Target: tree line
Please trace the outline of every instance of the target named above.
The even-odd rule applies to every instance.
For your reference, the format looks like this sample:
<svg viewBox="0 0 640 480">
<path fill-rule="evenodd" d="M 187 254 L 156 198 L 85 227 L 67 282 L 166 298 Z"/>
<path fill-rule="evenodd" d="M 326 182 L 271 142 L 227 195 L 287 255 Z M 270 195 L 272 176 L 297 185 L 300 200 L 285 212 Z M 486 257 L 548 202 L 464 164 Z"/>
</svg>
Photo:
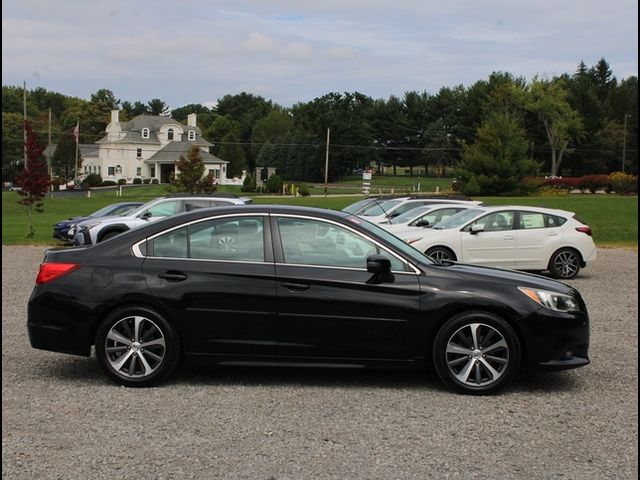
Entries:
<svg viewBox="0 0 640 480">
<path fill-rule="evenodd" d="M 496 72 L 470 86 L 443 87 L 435 94 L 413 91 L 383 99 L 376 99 L 358 92 L 332 93 L 286 108 L 260 96 L 245 92 L 221 97 L 213 108 L 193 103 L 172 109 L 161 99 L 133 102 L 120 100 L 109 89 L 100 89 L 87 100 L 37 88 L 27 91 L 27 108 L 29 120 L 41 143 L 46 145 L 50 110 L 52 115 L 52 142 L 60 145 L 52 162 L 55 175 L 68 176 L 74 143 L 71 130 L 80 122 L 80 143 L 92 143 L 103 137 L 112 109 L 119 109 L 121 122 L 141 114 L 168 115 L 185 124 L 188 113 L 195 113 L 204 138 L 214 144 L 211 153 L 229 161 L 229 176 L 261 166 L 276 166 L 279 176 L 294 181 L 323 181 L 324 175 L 326 133 L 330 129 L 329 179 L 338 179 L 374 165 L 388 169 L 424 169 L 434 175 L 455 174 L 464 183 L 471 181 L 479 183 L 482 191 L 506 192 L 518 180 L 529 175 L 570 175 L 577 176 L 626 171 L 637 175 L 637 76 L 618 81 L 604 57 L 592 67 L 580 62 L 575 71 L 548 79 L 534 78 L 529 81 L 506 72 Z M 2 86 L 2 175 L 4 181 L 12 181 L 23 167 L 23 90 L 17 86 Z"/>
</svg>

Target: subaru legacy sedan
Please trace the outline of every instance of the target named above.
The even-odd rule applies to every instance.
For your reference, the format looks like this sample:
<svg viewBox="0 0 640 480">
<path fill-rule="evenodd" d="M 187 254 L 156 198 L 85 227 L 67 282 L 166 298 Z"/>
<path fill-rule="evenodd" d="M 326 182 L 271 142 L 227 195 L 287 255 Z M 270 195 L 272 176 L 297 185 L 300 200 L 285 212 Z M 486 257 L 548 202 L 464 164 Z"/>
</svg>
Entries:
<svg viewBox="0 0 640 480">
<path fill-rule="evenodd" d="M 510 383 L 520 369 L 564 370 L 588 365 L 589 319 L 585 304 L 578 290 L 554 280 L 526 273 L 434 260 L 379 227 L 350 214 L 314 208 L 254 205 L 200 209 L 167 218 L 121 234 L 94 246 L 46 251 L 28 306 L 28 331 L 32 347 L 89 357 L 93 345 L 99 365 L 112 380 L 129 387 L 154 386 L 168 379 L 182 359 L 205 359 L 220 365 L 268 365 L 403 368 L 432 367 L 449 388 L 472 394 L 493 393 Z"/>
</svg>

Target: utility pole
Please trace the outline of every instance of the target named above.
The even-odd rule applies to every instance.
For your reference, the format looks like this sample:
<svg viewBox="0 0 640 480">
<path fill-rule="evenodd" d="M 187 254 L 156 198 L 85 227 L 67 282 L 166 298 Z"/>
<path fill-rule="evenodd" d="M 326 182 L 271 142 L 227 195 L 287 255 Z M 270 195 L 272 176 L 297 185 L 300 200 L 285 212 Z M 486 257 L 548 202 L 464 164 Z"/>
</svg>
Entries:
<svg viewBox="0 0 640 480">
<path fill-rule="evenodd" d="M 26 127 L 27 117 L 26 94 L 26 81 L 23 81 L 23 145 L 24 163 L 24 167 L 26 170 L 28 166 L 27 147 L 26 143 L 27 141 L 27 136 Z"/>
<path fill-rule="evenodd" d="M 326 148 L 325 169 L 324 195 L 327 196 L 328 172 L 329 153 L 330 135 L 330 128 L 328 128 L 327 131 Z"/>
<path fill-rule="evenodd" d="M 627 118 L 631 116 L 630 114 L 626 113 L 625 112 L 624 119 L 623 140 L 622 161 L 622 170 L 620 171 L 624 172 L 625 167 L 626 149 L 626 138 L 627 122 Z"/>
<path fill-rule="evenodd" d="M 78 164 L 79 142 L 79 119 L 76 126 L 76 130 L 74 133 L 76 142 L 75 159 L 74 180 L 74 186 L 75 188 L 75 184 L 78 177 Z"/>
</svg>

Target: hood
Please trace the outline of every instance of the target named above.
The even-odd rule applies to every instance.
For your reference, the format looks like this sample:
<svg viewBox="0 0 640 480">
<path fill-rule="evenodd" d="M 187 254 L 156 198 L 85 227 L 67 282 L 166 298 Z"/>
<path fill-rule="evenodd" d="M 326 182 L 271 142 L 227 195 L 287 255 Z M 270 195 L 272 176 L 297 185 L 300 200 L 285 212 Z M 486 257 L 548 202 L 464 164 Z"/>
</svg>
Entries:
<svg viewBox="0 0 640 480">
<path fill-rule="evenodd" d="M 436 264 L 429 267 L 465 279 L 506 284 L 517 286 L 522 286 L 553 291 L 560 293 L 568 293 L 574 289 L 566 284 L 540 275 L 532 274 L 519 271 L 466 264 L 454 262 L 447 262 L 441 265 Z"/>
</svg>

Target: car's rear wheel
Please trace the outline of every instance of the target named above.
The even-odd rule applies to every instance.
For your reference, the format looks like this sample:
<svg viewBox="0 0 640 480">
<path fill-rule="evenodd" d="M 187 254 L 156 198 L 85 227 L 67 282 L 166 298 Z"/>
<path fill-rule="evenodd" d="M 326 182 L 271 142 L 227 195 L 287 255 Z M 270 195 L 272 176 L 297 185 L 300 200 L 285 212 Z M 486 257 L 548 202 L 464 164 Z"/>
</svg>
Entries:
<svg viewBox="0 0 640 480">
<path fill-rule="evenodd" d="M 426 255 L 437 261 L 449 260 L 453 261 L 457 260 L 456 256 L 453 251 L 445 247 L 436 246 L 438 247 L 433 247 L 429 249 L 425 252 Z"/>
<path fill-rule="evenodd" d="M 96 335 L 95 349 L 98 362 L 108 376 L 123 385 L 133 387 L 146 387 L 156 385 L 165 380 L 176 368 L 179 357 L 179 343 L 175 331 L 162 315 L 148 307 L 140 306 L 120 308 L 109 315 L 100 326 Z"/>
<path fill-rule="evenodd" d="M 448 321 L 439 331 L 435 338 L 433 352 L 434 366 L 439 376 L 447 386 L 462 392 L 472 394 L 490 394 L 502 388 L 511 381 L 519 369 L 521 352 L 519 340 L 512 327 L 500 317 L 489 312 L 474 311 L 460 314 Z"/>
<path fill-rule="evenodd" d="M 582 262 L 580 254 L 575 250 L 571 248 L 562 248 L 555 252 L 551 257 L 548 267 L 550 273 L 553 278 L 562 279 L 572 279 L 577 275 L 581 268 Z"/>
</svg>

